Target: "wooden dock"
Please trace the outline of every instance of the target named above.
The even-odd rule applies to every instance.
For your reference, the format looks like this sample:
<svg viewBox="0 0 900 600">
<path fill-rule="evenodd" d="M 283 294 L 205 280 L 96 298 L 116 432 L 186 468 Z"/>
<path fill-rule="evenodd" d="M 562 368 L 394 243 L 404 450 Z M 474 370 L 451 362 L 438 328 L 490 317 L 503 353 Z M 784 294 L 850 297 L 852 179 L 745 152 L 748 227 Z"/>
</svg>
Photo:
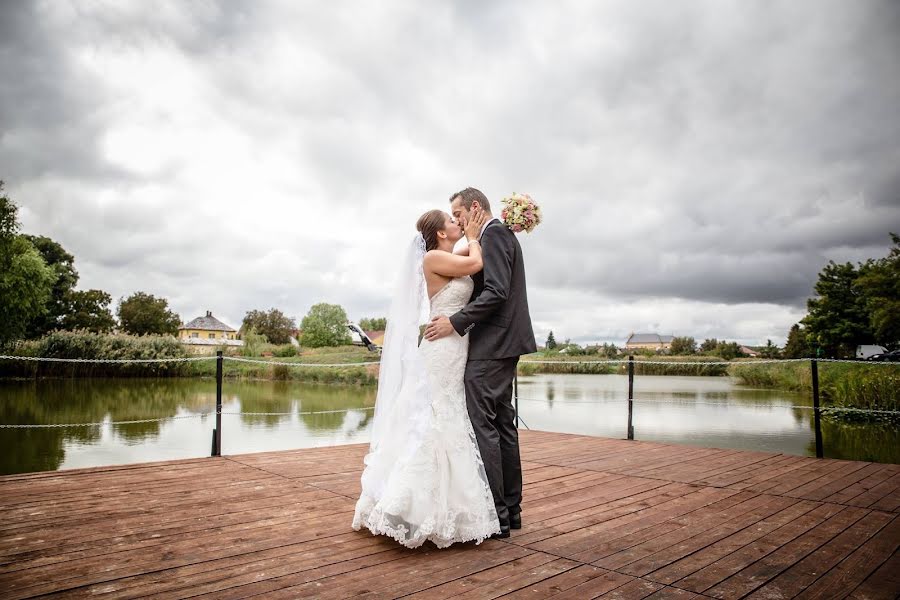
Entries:
<svg viewBox="0 0 900 600">
<path fill-rule="evenodd" d="M 9 599 L 39 596 L 121 598 L 303 598 L 669 598 L 897 598 L 900 591 L 900 466 L 524 431 L 520 437 L 525 474 L 524 527 L 507 540 L 457 546 L 440 551 L 431 546 L 409 551 L 386 539 L 349 529 L 366 445 L 345 446 L 0 477 L 0 597 Z"/>
</svg>

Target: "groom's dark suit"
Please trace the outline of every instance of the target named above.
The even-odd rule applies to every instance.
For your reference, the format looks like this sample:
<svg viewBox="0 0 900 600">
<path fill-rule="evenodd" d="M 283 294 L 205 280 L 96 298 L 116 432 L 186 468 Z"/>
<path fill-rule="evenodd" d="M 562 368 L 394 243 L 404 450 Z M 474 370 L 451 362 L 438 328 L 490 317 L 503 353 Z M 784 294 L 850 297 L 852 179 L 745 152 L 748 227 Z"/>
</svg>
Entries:
<svg viewBox="0 0 900 600">
<path fill-rule="evenodd" d="M 465 375 L 465 386 L 468 412 L 474 429 L 501 524 L 508 525 L 510 514 L 519 514 L 522 491 L 522 477 L 515 414 L 512 404 L 512 383 L 520 355 L 537 351 L 528 308 L 522 251 L 515 234 L 499 221 L 489 222 L 482 235 L 483 271 L 473 275 L 474 289 L 469 303 L 449 320 L 459 335 L 469 334 L 469 352 Z"/>
</svg>

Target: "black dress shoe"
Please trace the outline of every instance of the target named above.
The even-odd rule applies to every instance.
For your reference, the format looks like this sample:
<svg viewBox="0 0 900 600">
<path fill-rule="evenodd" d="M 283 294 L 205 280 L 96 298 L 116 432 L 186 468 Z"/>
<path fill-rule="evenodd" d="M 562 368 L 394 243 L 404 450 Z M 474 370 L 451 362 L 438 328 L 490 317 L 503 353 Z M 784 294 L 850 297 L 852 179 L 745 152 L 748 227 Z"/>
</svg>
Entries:
<svg viewBox="0 0 900 600">
<path fill-rule="evenodd" d="M 522 526 L 521 521 L 521 512 L 513 515 L 511 513 L 509 520 L 511 529 L 521 529 Z"/>
<path fill-rule="evenodd" d="M 490 539 L 504 539 L 510 537 L 510 528 L 508 527 L 501 526 L 501 531 L 490 536 Z"/>
</svg>

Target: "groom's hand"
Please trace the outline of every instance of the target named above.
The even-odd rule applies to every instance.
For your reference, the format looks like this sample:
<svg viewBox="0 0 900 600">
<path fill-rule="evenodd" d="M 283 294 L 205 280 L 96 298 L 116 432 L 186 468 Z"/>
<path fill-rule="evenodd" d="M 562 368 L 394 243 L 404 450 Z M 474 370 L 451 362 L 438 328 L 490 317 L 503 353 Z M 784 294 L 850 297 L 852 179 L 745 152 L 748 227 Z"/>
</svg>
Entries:
<svg viewBox="0 0 900 600">
<path fill-rule="evenodd" d="M 454 329 L 448 317 L 443 316 L 433 318 L 431 322 L 427 325 L 423 337 L 430 342 L 447 336 L 453 333 Z"/>
</svg>

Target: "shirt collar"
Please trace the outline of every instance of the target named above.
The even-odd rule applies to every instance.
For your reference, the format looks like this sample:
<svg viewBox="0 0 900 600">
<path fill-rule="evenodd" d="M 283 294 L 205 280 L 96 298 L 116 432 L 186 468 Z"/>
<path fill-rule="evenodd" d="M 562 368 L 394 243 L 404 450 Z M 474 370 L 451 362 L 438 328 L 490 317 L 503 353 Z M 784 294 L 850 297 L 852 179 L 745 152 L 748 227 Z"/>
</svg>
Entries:
<svg viewBox="0 0 900 600">
<path fill-rule="evenodd" d="M 495 217 L 493 217 L 485 223 L 483 225 L 480 232 L 479 236 L 479 240 L 480 240 L 484 233 L 486 229 L 490 224 L 491 223 L 495 221 L 499 221 L 499 219 Z"/>
</svg>

